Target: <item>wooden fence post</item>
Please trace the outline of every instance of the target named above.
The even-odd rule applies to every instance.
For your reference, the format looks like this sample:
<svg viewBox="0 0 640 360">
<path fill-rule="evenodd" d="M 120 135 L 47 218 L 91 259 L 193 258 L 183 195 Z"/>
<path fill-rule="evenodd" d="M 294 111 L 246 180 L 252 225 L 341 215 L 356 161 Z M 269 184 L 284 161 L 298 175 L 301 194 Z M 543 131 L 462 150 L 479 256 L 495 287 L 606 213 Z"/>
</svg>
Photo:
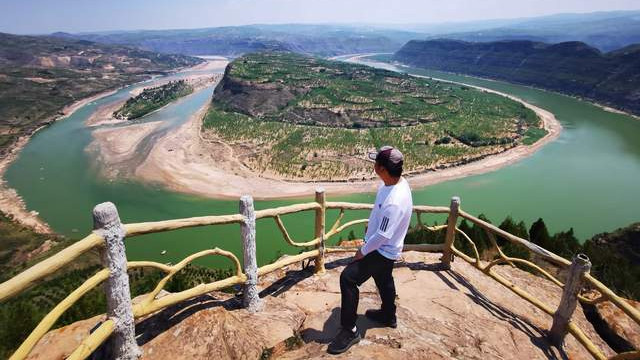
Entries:
<svg viewBox="0 0 640 360">
<path fill-rule="evenodd" d="M 239 207 L 240 213 L 244 218 L 241 224 L 241 232 L 243 244 L 243 270 L 247 278 L 244 286 L 243 297 L 243 305 L 251 312 L 257 312 L 261 310 L 262 306 L 257 286 L 258 276 L 257 270 L 256 245 L 256 218 L 252 196 L 247 195 L 243 195 L 240 200 Z"/>
<path fill-rule="evenodd" d="M 315 219 L 315 238 L 321 238 L 317 246 L 319 253 L 315 260 L 315 272 L 321 274 L 325 272 L 324 254 L 325 252 L 325 228 L 326 206 L 325 192 L 323 188 L 317 188 L 315 194 L 315 201 L 321 205 L 321 208 L 316 210 Z"/>
<path fill-rule="evenodd" d="M 591 264 L 589 258 L 583 254 L 579 254 L 573 257 L 567 278 L 564 286 L 561 300 L 557 310 L 553 316 L 553 323 L 549 333 L 550 340 L 555 346 L 563 347 L 564 339 L 568 331 L 568 325 L 575 310 L 577 305 L 579 292 L 581 288 L 584 277 L 591 269 Z"/>
<path fill-rule="evenodd" d="M 102 263 L 109 271 L 109 276 L 104 286 L 107 303 L 107 316 L 114 321 L 115 325 L 111 341 L 111 354 L 113 358 L 121 360 L 137 359 L 141 356 L 141 351 L 137 344 L 135 337 L 135 322 L 132 307 L 129 280 L 127 272 L 127 263 L 124 240 L 126 232 L 121 222 L 115 205 L 109 201 L 96 205 L 93 211 L 94 230 L 104 238 L 105 246 L 101 250 Z"/>
<path fill-rule="evenodd" d="M 446 269 L 450 269 L 451 265 L 450 264 L 453 258 L 453 253 L 452 249 L 454 242 L 455 238 L 457 221 L 458 213 L 460 205 L 460 198 L 456 196 L 451 198 L 450 207 L 450 212 L 448 217 L 446 233 L 444 249 L 443 250 L 443 255 L 441 259 L 443 267 Z"/>
</svg>

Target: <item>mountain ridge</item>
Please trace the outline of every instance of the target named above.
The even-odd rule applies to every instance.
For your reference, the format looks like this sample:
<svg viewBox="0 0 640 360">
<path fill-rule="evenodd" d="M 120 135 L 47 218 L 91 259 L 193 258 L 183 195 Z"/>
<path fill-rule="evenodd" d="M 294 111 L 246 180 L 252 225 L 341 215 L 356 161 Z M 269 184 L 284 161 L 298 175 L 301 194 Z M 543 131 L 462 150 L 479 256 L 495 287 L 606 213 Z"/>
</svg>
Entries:
<svg viewBox="0 0 640 360">
<path fill-rule="evenodd" d="M 447 39 L 419 41 L 412 40 L 394 54 L 393 59 L 409 65 L 443 71 L 461 73 L 503 80 L 516 83 L 538 87 L 588 99 L 636 114 L 640 114 L 640 54 L 640 47 L 636 44 L 615 51 L 604 53 L 594 47 L 582 42 L 575 41 L 551 44 L 525 40 L 478 43 Z"/>
</svg>

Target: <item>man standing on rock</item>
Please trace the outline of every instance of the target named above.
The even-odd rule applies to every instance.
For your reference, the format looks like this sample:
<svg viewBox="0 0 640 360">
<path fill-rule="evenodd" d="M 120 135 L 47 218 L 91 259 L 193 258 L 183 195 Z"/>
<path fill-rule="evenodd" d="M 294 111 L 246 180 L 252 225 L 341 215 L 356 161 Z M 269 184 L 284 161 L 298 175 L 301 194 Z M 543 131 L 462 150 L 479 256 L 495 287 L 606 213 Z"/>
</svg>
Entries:
<svg viewBox="0 0 640 360">
<path fill-rule="evenodd" d="M 374 170 L 384 184 L 379 187 L 373 209 L 370 215 L 364 244 L 356 253 L 351 263 L 342 271 L 340 279 L 341 295 L 341 330 L 328 347 L 328 352 L 332 354 L 341 354 L 362 339 L 356 328 L 357 310 L 359 299 L 358 287 L 371 277 L 373 277 L 382 301 L 382 307 L 378 310 L 367 310 L 365 316 L 378 323 L 393 328 L 397 328 L 395 299 L 396 293 L 392 272 L 395 260 L 400 257 L 412 214 L 412 196 L 408 182 L 402 177 L 403 165 L 403 156 L 400 151 L 390 146 L 384 146 L 377 152 L 369 153 L 369 158 L 375 161 Z"/>
</svg>

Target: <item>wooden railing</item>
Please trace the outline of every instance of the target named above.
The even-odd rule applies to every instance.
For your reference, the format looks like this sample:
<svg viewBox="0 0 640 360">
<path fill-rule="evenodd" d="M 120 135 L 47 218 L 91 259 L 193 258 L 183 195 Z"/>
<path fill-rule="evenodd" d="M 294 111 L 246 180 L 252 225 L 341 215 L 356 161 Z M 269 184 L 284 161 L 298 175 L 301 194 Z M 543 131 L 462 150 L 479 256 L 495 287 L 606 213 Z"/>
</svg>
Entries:
<svg viewBox="0 0 640 360">
<path fill-rule="evenodd" d="M 10 359 L 24 359 L 67 309 L 88 292 L 104 282 L 107 299 L 107 320 L 90 333 L 71 354 L 68 359 L 85 359 L 110 337 L 113 356 L 119 359 L 135 359 L 141 354 L 135 339 L 135 319 L 191 298 L 235 285 L 243 285 L 243 304 L 249 311 L 258 312 L 262 307 L 257 288 L 258 277 L 289 265 L 314 258 L 316 274 L 324 272 L 324 257 L 327 253 L 355 251 L 356 248 L 326 247 L 327 240 L 352 226 L 367 223 L 367 218 L 342 223 L 345 212 L 351 210 L 371 210 L 372 204 L 325 201 L 325 191 L 319 189 L 313 202 L 255 211 L 252 197 L 244 196 L 240 199 L 240 214 L 197 217 L 154 222 L 122 224 L 115 206 L 111 203 L 98 204 L 93 210 L 94 226 L 93 233 L 45 260 L 35 265 L 0 285 L 0 302 L 7 300 L 43 280 L 53 272 L 67 265 L 91 249 L 99 249 L 104 267 L 71 293 L 47 314 L 15 352 Z M 590 262 L 584 255 L 577 255 L 571 262 L 532 243 L 502 230 L 461 210 L 459 198 L 453 197 L 449 207 L 413 206 L 418 220 L 416 228 L 434 231 L 446 230 L 445 242 L 441 244 L 405 244 L 404 251 L 442 252 L 442 267 L 448 270 L 455 256 L 459 257 L 554 318 L 548 339 L 558 346 L 562 346 L 567 333 L 572 334 L 595 359 L 608 359 L 571 320 L 578 301 L 591 304 L 609 300 L 640 325 L 640 312 L 589 274 Z M 171 266 L 151 261 L 126 261 L 124 238 L 140 235 L 207 225 L 240 224 L 243 244 L 243 264 L 233 253 L 216 248 L 198 252 Z M 158 294 L 175 274 L 196 259 L 213 255 L 225 256 L 233 263 L 235 274 L 230 277 L 157 298 Z M 524 264 L 563 289 L 560 305 L 554 309 L 493 271 L 496 264 Z M 288 244 L 299 248 L 315 248 L 276 261 L 258 268 L 256 258 L 256 220 L 272 218 Z M 496 242 L 496 236 L 525 247 L 528 251 L 562 268 L 569 268 L 569 275 L 565 284 L 532 262 L 522 259 L 506 256 Z M 151 292 L 144 295 L 140 302 L 132 305 L 127 269 L 150 267 L 167 273 Z M 316 213 L 314 238 L 304 242 L 295 242 L 290 236 L 282 220 L 283 215 L 312 210 Z M 498 255 L 495 260 L 483 263 L 473 240 L 456 226 L 460 217 L 484 228 Z M 429 227 L 424 225 L 421 216 L 425 214 L 448 214 L 447 225 Z M 454 241 L 457 234 L 473 248 L 474 258 L 455 248 Z M 326 212 L 332 209 L 340 210 L 337 219 L 327 232 L 325 226 Z M 598 291 L 601 295 L 595 299 L 587 299 L 579 294 L 584 284 Z M 615 355 L 609 359 L 640 359 L 640 350 Z"/>
</svg>

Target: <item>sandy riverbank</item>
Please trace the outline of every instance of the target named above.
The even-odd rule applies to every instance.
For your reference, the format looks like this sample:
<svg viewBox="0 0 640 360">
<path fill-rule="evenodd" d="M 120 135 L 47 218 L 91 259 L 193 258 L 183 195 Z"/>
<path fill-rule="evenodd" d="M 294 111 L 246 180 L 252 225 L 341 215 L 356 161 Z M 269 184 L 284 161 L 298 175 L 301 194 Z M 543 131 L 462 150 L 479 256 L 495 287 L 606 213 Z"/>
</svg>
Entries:
<svg viewBox="0 0 640 360">
<path fill-rule="evenodd" d="M 47 223 L 40 219 L 37 211 L 29 211 L 21 197 L 14 189 L 9 187 L 4 179 L 4 173 L 10 165 L 17 157 L 19 153 L 26 145 L 32 135 L 46 127 L 46 125 L 37 129 L 30 134 L 20 137 L 10 150 L 8 155 L 0 160 L 0 210 L 16 221 L 23 225 L 31 227 L 34 231 L 42 233 L 50 233 L 51 229 Z M 92 102 L 115 93 L 118 90 L 109 90 L 81 100 L 64 107 L 62 110 L 63 115 L 55 118 L 55 122 L 66 118 L 78 109 Z"/>
<path fill-rule="evenodd" d="M 127 164 L 137 155 L 136 150 L 139 143 L 162 125 L 161 121 L 137 123 L 125 127 L 127 136 L 123 136 L 123 131 L 121 127 L 108 128 L 102 128 L 94 130 L 92 134 L 94 141 L 87 148 L 87 152 L 93 154 L 100 165 L 100 172 L 102 176 L 110 179 L 114 179 L 127 173 Z"/>
<path fill-rule="evenodd" d="M 195 114 L 184 124 L 176 130 L 159 139 L 144 162 L 135 171 L 136 177 L 145 181 L 162 184 L 172 190 L 216 198 L 236 198 L 247 193 L 258 199 L 268 199 L 310 196 L 316 187 L 323 187 L 331 195 L 370 192 L 374 192 L 379 182 L 373 180 L 353 182 L 298 182 L 264 178 L 247 168 L 234 156 L 232 148 L 223 142 L 213 140 L 209 133 L 205 140 L 201 135 L 201 123 L 206 109 L 206 105 Z M 481 160 L 460 166 L 409 176 L 407 178 L 413 187 L 417 188 L 467 176 L 489 172 L 504 167 L 532 154 L 560 134 L 562 127 L 553 114 L 513 96 L 488 89 L 476 88 L 501 95 L 522 103 L 535 112 L 541 119 L 549 134 L 531 146 L 521 145 L 500 154 L 489 156 Z M 127 136 L 124 130 L 121 135 Z"/>
<path fill-rule="evenodd" d="M 10 165 L 18 156 L 20 152 L 26 145 L 33 134 L 46 127 L 46 125 L 37 129 L 30 134 L 21 137 L 10 149 L 8 155 L 0 160 L 0 210 L 15 221 L 26 226 L 31 227 L 34 231 L 42 233 L 50 233 L 52 230 L 47 223 L 40 218 L 37 211 L 29 211 L 20 195 L 14 189 L 9 187 L 4 179 L 5 172 Z M 80 108 L 92 102 L 115 93 L 119 89 L 113 89 L 82 99 L 64 107 L 61 111 L 63 115 L 54 117 L 55 121 L 63 120 Z M 223 58 L 213 58 L 203 63 L 187 69 L 180 69 L 177 71 L 209 71 L 226 67 L 227 61 Z M 217 81 L 216 79 L 204 80 L 207 76 L 211 78 L 211 74 L 198 74 L 191 77 L 195 81 L 200 82 L 200 88 L 207 86 L 211 83 Z M 117 102 L 106 105 L 112 108 L 103 108 L 101 112 L 103 120 L 108 117 L 110 109 L 112 114 L 119 104 Z M 140 88 L 145 87 L 141 84 Z"/>
</svg>

